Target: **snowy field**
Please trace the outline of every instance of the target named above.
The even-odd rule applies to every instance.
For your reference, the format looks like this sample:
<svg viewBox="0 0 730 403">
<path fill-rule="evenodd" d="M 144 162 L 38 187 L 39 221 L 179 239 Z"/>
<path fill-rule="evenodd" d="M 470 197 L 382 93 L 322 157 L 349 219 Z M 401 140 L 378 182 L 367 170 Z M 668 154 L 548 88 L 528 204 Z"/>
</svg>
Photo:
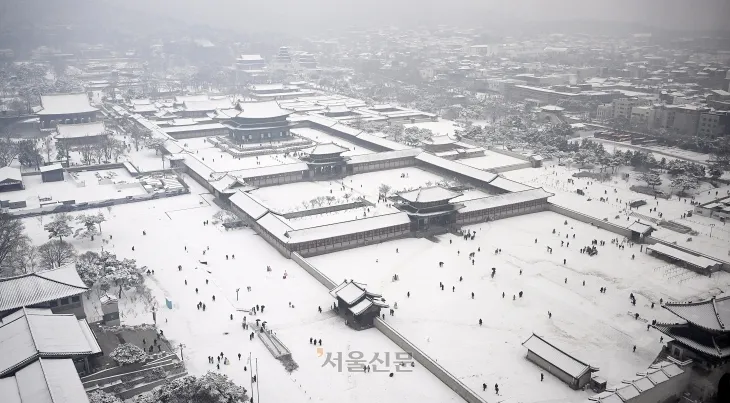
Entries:
<svg viewBox="0 0 730 403">
<path fill-rule="evenodd" d="M 410 124 L 405 124 L 404 127 L 416 127 L 422 129 L 428 129 L 432 131 L 436 135 L 441 135 L 454 134 L 457 129 L 462 129 L 460 125 L 453 121 L 441 119 L 439 121 L 433 122 L 422 122 Z"/>
<path fill-rule="evenodd" d="M 674 241 L 678 244 L 726 261 L 730 259 L 728 243 L 730 239 L 730 228 L 724 227 L 720 221 L 696 216 L 681 219 L 683 214 L 693 210 L 689 199 L 680 199 L 675 196 L 668 200 L 662 199 L 655 200 L 650 196 L 634 192 L 629 189 L 631 185 L 646 185 L 638 180 L 639 174 L 628 168 L 623 168 L 621 172 L 630 173 L 630 179 L 626 181 L 616 176 L 609 182 L 598 182 L 589 178 L 572 178 L 572 173 L 578 173 L 577 169 L 554 165 L 550 165 L 540 169 L 523 169 L 504 173 L 505 177 L 555 193 L 550 202 L 602 219 L 607 218 L 609 222 L 624 226 L 640 218 L 637 214 L 659 220 L 659 212 L 664 220 L 671 220 L 690 227 L 698 231 L 700 235 L 681 234 L 661 227 L 652 235 L 658 238 Z M 705 182 L 701 182 L 701 187 L 695 192 L 705 198 L 707 191 L 714 193 L 715 189 Z M 627 202 L 643 198 L 648 204 L 628 211 Z M 663 183 L 656 189 L 668 192 L 673 190 L 669 187 L 670 179 L 666 174 L 662 176 Z M 577 195 L 576 189 L 584 189 L 585 196 Z M 713 228 L 712 238 L 709 237 L 710 224 L 717 224 Z M 575 184 L 566 183 L 568 178 L 574 179 Z M 600 202 L 601 197 L 608 198 L 607 202 Z M 648 211 L 656 207 L 656 211 Z"/>
<path fill-rule="evenodd" d="M 335 198 L 331 203 L 326 201 L 322 206 L 342 204 L 354 201 L 359 197 L 363 197 L 376 206 L 370 207 L 369 216 L 389 213 L 397 211 L 385 203 L 377 203 L 380 184 L 386 184 L 392 187 L 391 194 L 402 191 L 435 184 L 444 178 L 414 167 L 407 167 L 399 169 L 379 171 L 348 176 L 343 179 L 329 181 L 301 182 L 260 188 L 250 192 L 255 197 L 262 201 L 266 206 L 280 213 L 292 212 L 321 206 L 311 204 L 313 198 L 330 196 Z M 344 221 L 352 219 L 350 215 L 343 215 Z M 325 218 L 326 223 L 333 223 Z"/>
<path fill-rule="evenodd" d="M 43 182 L 41 175 L 31 175 L 22 177 L 25 189 L 21 190 L 1 193 L 0 198 L 4 200 L 17 201 L 26 200 L 27 209 L 33 209 L 41 206 L 41 199 L 51 198 L 43 203 L 68 201 L 74 199 L 76 203 L 106 200 L 148 194 L 140 184 L 129 188 L 119 189 L 113 184 L 100 185 L 94 176 L 94 172 L 109 172 L 107 171 L 95 171 L 93 172 L 79 172 L 80 177 L 85 179 L 86 186 L 82 187 L 71 179 L 70 173 L 64 171 L 64 181 L 50 182 Z M 131 179 L 125 170 L 113 170 L 117 172 L 123 172 L 125 177 Z"/>
<path fill-rule="evenodd" d="M 473 242 L 450 234 L 430 239 L 404 239 L 310 258 L 309 262 L 337 282 L 347 277 L 366 283 L 369 289 L 382 294 L 391 303 L 399 303 L 395 316 L 385 319 L 393 326 L 470 387 L 481 392 L 482 382 L 490 386 L 483 396 L 493 402 L 495 382 L 500 386 L 499 401 L 520 402 L 538 402 L 550 397 L 551 401 L 582 402 L 593 393 L 575 391 L 545 372 L 545 382 L 540 382 L 541 369 L 525 359 L 526 351 L 521 344 L 534 332 L 585 362 L 601 368 L 598 374 L 614 384 L 648 367 L 661 350 L 660 333 L 647 329 L 647 320 L 673 320 L 674 316 L 659 307 L 659 300 L 693 300 L 713 294 L 730 284 L 730 274 L 721 272 L 708 279 L 668 264 L 641 252 L 639 245 L 620 250 L 610 242 L 616 234 L 570 219 L 552 212 L 543 212 L 465 227 L 478 233 Z M 594 258 L 579 251 L 594 239 L 607 241 Z M 637 306 L 630 305 L 629 293 L 636 295 Z M 476 253 L 474 263 L 467 256 L 472 252 Z M 570 242 L 570 247 L 561 247 L 560 241 Z M 492 266 L 497 269 L 494 279 L 490 275 Z M 393 274 L 398 274 L 400 281 L 392 282 Z M 600 287 L 607 287 L 607 293 L 599 293 Z M 638 321 L 631 314 L 636 312 L 641 315 Z M 547 252 L 547 245 L 553 248 L 553 254 Z M 496 248 L 502 248 L 502 253 L 495 255 Z M 446 289 L 438 288 L 441 281 Z"/>
<path fill-rule="evenodd" d="M 299 159 L 292 157 L 286 157 L 282 154 L 271 154 L 240 158 L 237 158 L 226 152 L 220 149 L 211 147 L 211 148 L 200 149 L 190 154 L 207 166 L 217 172 L 223 172 L 271 166 L 301 162 Z"/>
<path fill-rule="evenodd" d="M 434 186 L 445 179 L 439 175 L 414 167 L 405 167 L 403 168 L 371 172 L 348 176 L 341 180 L 344 185 L 365 196 L 369 200 L 376 201 L 379 193 L 378 189 L 381 184 L 388 184 L 391 188 L 390 194 L 426 186 Z"/>
<path fill-rule="evenodd" d="M 193 194 L 148 202 L 123 205 L 101 210 L 109 219 L 103 225 L 104 250 L 116 253 L 119 258 L 135 258 L 139 265 L 156 270 L 146 281 L 158 303 L 157 323 L 176 348 L 183 344 L 185 364 L 190 374 L 201 375 L 216 368 L 203 358 L 223 352 L 231 361 L 231 366 L 222 365 L 220 370 L 251 391 L 249 381 L 251 366 L 247 359 L 250 353 L 258 367 L 260 396 L 264 401 L 285 402 L 394 402 L 412 401 L 435 402 L 459 402 L 460 398 L 419 365 L 410 373 L 396 373 L 392 379 L 385 373 L 347 372 L 346 360 L 349 352 L 360 351 L 370 361 L 376 351 L 381 355 L 403 352 L 375 329 L 359 332 L 347 328 L 343 321 L 327 311 L 333 301 L 326 289 L 292 261 L 283 257 L 250 229 L 227 231 L 214 223 L 213 215 L 220 211 L 212 202 L 212 197 L 189 178 Z M 243 311 L 256 304 L 265 305 L 265 311 L 255 317 L 265 320 L 292 352 L 299 369 L 289 375 L 256 337 L 253 342 L 248 339 L 249 331 L 241 328 L 243 317 L 253 318 Z M 120 302 L 121 322 L 131 325 L 152 322 L 151 308 L 138 303 L 131 304 L 126 295 Z M 307 342 L 310 337 L 322 338 L 324 352 L 343 353 L 342 373 L 325 364 L 325 355 L 319 356 L 315 348 Z M 42 228 L 52 217 L 24 219 L 28 234 L 37 245 L 48 240 Z M 89 250 L 100 251 L 102 236 L 94 241 L 71 239 L 80 253 Z M 195 309 L 199 300 L 207 304 L 206 312 Z M 173 309 L 164 308 L 165 297 L 172 301 Z M 225 254 L 237 255 L 235 259 L 226 260 Z M 203 226 L 203 220 L 211 220 L 211 225 Z M 316 312 L 319 305 L 325 310 L 322 314 Z M 90 311 L 89 316 L 101 314 Z M 243 357 L 239 363 L 237 353 Z"/>
<path fill-rule="evenodd" d="M 513 157 L 487 150 L 484 150 L 484 156 L 457 160 L 457 162 L 479 169 L 485 170 L 518 164 L 528 163 L 526 161 Z"/>
<path fill-rule="evenodd" d="M 373 151 L 364 147 L 356 145 L 352 143 L 340 138 L 319 130 L 311 128 L 298 128 L 290 130 L 294 134 L 309 139 L 319 144 L 328 143 L 333 143 L 349 149 L 349 151 L 343 153 L 342 156 L 349 156 L 367 154 L 373 153 Z M 308 152 L 312 149 L 307 149 L 306 152 Z"/>
<path fill-rule="evenodd" d="M 399 212 L 396 208 L 387 206 L 387 204 L 378 204 L 373 207 L 363 207 L 337 211 L 328 213 L 288 219 L 286 221 L 292 228 L 297 229 L 308 228 L 312 227 L 332 224 L 390 213 Z"/>
</svg>

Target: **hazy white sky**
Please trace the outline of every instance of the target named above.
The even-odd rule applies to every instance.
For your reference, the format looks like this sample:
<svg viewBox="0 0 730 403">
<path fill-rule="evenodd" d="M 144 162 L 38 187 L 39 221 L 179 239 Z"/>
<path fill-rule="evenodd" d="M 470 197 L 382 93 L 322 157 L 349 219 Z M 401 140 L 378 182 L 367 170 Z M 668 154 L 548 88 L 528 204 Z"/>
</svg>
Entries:
<svg viewBox="0 0 730 403">
<path fill-rule="evenodd" d="M 530 21 L 588 19 L 629 22 L 642 22 L 649 25 L 687 29 L 730 29 L 730 0 L 127 0 L 123 3 L 135 8 L 142 8 L 174 17 L 231 27 L 258 29 L 294 28 L 311 26 L 324 27 L 330 25 L 337 27 L 374 21 L 393 23 L 406 20 L 411 23 L 443 21 L 450 23 L 461 21 L 489 20 L 506 21 Z"/>
</svg>

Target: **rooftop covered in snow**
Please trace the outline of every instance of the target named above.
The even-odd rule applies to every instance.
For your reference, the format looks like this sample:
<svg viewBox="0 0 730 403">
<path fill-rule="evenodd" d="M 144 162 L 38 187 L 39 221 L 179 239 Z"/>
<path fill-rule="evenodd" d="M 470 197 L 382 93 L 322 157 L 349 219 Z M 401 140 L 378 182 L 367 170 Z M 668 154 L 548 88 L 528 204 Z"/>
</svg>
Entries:
<svg viewBox="0 0 730 403">
<path fill-rule="evenodd" d="M 431 203 L 441 201 L 446 202 L 454 198 L 461 196 L 461 194 L 439 186 L 434 186 L 430 187 L 425 187 L 410 191 L 401 193 L 397 193 L 399 197 L 410 203 Z"/>
<path fill-rule="evenodd" d="M 56 138 L 64 139 L 84 137 L 92 137 L 105 135 L 105 127 L 103 122 L 88 122 L 90 123 L 70 124 L 59 124 L 57 127 L 58 134 Z"/>
<path fill-rule="evenodd" d="M 24 306 L 28 306 L 62 298 L 78 295 L 89 289 L 82 281 L 73 265 L 68 265 L 58 269 L 42 271 L 12 277 L 0 278 L 0 312 L 16 309 Z"/>
<path fill-rule="evenodd" d="M 87 95 L 83 93 L 75 93 L 71 94 L 57 94 L 41 95 L 41 110 L 36 113 L 39 115 L 62 115 L 95 112 L 98 110 L 91 106 Z"/>
<path fill-rule="evenodd" d="M 17 372 L 14 376 L 0 379 L 0 393 L 3 403 L 89 403 L 88 398 L 71 359 L 39 359 Z"/>
<path fill-rule="evenodd" d="M 71 358 L 100 353 L 101 349 L 88 324 L 85 319 L 78 319 L 72 314 L 54 314 L 48 309 L 23 308 L 3 318 L 0 324 L 0 376 L 10 375 L 40 357 L 51 358 Z"/>
</svg>

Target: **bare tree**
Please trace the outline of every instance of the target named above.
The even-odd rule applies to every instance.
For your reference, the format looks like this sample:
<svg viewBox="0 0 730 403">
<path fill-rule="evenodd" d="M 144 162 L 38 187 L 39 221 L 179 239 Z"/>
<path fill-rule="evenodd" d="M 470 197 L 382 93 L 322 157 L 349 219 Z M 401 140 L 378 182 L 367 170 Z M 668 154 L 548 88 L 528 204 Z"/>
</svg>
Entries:
<svg viewBox="0 0 730 403">
<path fill-rule="evenodd" d="M 21 251 L 28 239 L 24 234 L 25 227 L 21 221 L 9 214 L 4 213 L 0 213 L 0 271 L 12 270 L 17 256 Z"/>
<path fill-rule="evenodd" d="M 42 267 L 46 269 L 50 269 L 57 268 L 74 261 L 76 254 L 76 250 L 70 243 L 63 241 L 54 239 L 38 247 L 39 260 Z"/>
<path fill-rule="evenodd" d="M 18 149 L 15 143 L 7 137 L 3 137 L 5 138 L 0 138 L 0 167 L 4 167 L 9 165 L 16 157 L 18 154 Z"/>
<path fill-rule="evenodd" d="M 46 162 L 50 162 L 52 160 L 51 157 L 52 153 L 54 149 L 53 141 L 54 141 L 51 135 L 42 138 L 42 150 L 46 155 Z"/>
</svg>

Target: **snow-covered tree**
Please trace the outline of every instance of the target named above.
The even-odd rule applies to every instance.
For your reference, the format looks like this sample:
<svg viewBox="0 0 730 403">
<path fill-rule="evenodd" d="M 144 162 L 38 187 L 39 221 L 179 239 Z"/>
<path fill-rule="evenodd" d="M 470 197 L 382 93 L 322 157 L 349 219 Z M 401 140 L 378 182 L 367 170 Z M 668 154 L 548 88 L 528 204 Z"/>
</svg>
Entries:
<svg viewBox="0 0 730 403">
<path fill-rule="evenodd" d="M 384 196 L 388 196 L 387 195 L 392 189 L 390 185 L 384 183 L 380 185 L 378 189 L 379 193 L 380 194 Z"/>
<path fill-rule="evenodd" d="M 208 403 L 243 403 L 248 401 L 246 389 L 235 384 L 224 374 L 209 372 L 200 377 L 188 376 L 169 381 L 149 394 L 136 397 L 133 403 L 157 403 L 161 402 L 170 403 L 187 403 L 191 402 Z"/>
<path fill-rule="evenodd" d="M 144 279 L 140 269 L 136 266 L 136 261 L 132 259 L 127 259 L 119 260 L 116 255 L 106 251 L 99 253 L 91 252 L 87 252 L 80 256 L 76 266 L 78 272 L 83 281 L 90 287 L 97 286 L 106 292 L 114 286 L 119 287 L 118 292 L 120 298 L 122 291 L 142 286 Z"/>
<path fill-rule="evenodd" d="M 657 186 L 661 185 L 662 181 L 660 177 L 656 172 L 652 171 L 648 171 L 641 174 L 640 179 L 653 189 Z"/>
<path fill-rule="evenodd" d="M 76 255 L 76 250 L 72 245 L 65 241 L 54 239 L 40 246 L 37 251 L 39 257 L 40 265 L 46 269 L 51 269 L 60 267 L 73 261 Z"/>
<path fill-rule="evenodd" d="M 685 193 L 687 190 L 691 190 L 695 189 L 699 187 L 699 182 L 697 178 L 691 175 L 683 174 L 674 177 L 671 182 L 671 186 L 672 188 L 680 190 L 681 193 Z"/>
<path fill-rule="evenodd" d="M 100 213 L 94 215 L 90 214 L 89 215 L 83 214 L 76 217 L 76 222 L 82 224 L 82 227 L 77 229 L 74 234 L 74 237 L 89 238 L 93 241 L 95 236 L 101 233 L 101 223 L 106 220 L 102 212 L 98 212 Z"/>
<path fill-rule="evenodd" d="M 122 403 L 122 400 L 112 394 L 107 393 L 101 390 L 98 390 L 88 394 L 89 403 Z"/>
<path fill-rule="evenodd" d="M 117 346 L 108 356 L 120 365 L 128 365 L 146 361 L 149 357 L 145 351 L 136 345 L 129 343 L 125 343 Z"/>
<path fill-rule="evenodd" d="M 55 214 L 53 221 L 45 225 L 44 228 L 49 234 L 49 239 L 57 237 L 59 238 L 59 241 L 63 241 L 63 237 L 69 237 L 72 233 L 72 229 L 69 223 L 74 219 L 67 213 L 61 213 L 56 215 Z"/>
</svg>

